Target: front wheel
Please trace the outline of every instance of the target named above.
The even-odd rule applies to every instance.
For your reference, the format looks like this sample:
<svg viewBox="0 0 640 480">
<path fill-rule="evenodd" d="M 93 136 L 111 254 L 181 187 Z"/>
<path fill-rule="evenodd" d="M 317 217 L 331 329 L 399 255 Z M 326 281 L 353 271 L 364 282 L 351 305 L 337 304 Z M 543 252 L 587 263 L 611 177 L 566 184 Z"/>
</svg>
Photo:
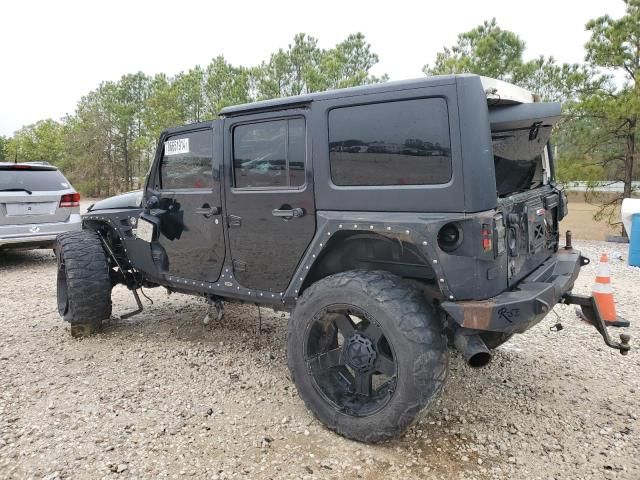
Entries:
<svg viewBox="0 0 640 480">
<path fill-rule="evenodd" d="M 92 231 L 85 230 L 60 234 L 57 239 L 57 300 L 58 310 L 63 319 L 71 324 L 71 334 L 75 337 L 87 336 L 101 329 L 102 321 L 110 317 L 112 308 L 111 297 L 111 291 L 112 287 L 109 272 L 109 263 L 98 234 Z"/>
<path fill-rule="evenodd" d="M 448 370 L 448 355 L 446 339 L 442 326 L 435 312 L 424 300 L 416 289 L 402 279 L 387 272 L 349 271 L 326 277 L 308 288 L 299 300 L 290 318 L 287 342 L 288 364 L 299 394 L 307 406 L 327 427 L 348 438 L 366 442 L 384 441 L 399 436 L 442 391 Z"/>
</svg>

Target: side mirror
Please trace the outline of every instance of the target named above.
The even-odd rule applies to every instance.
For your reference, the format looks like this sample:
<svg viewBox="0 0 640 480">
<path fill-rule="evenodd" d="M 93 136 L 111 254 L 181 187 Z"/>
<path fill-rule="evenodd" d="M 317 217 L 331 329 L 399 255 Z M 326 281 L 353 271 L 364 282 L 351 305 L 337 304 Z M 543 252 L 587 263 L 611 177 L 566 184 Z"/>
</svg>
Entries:
<svg viewBox="0 0 640 480">
<path fill-rule="evenodd" d="M 154 209 L 158 207 L 160 202 L 159 201 L 158 197 L 154 195 L 152 195 L 152 196 L 148 198 L 145 205 L 147 210 L 149 210 Z"/>
</svg>

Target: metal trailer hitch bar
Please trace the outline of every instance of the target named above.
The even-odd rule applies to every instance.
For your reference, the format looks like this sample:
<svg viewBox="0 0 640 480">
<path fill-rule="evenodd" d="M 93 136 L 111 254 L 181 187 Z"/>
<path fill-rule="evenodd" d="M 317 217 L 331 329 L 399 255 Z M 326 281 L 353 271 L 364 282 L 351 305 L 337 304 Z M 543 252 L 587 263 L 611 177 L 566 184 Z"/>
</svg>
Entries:
<svg viewBox="0 0 640 480">
<path fill-rule="evenodd" d="M 587 296 L 567 293 L 562 296 L 560 302 L 569 305 L 571 304 L 579 306 L 582 314 L 581 318 L 594 326 L 603 338 L 606 345 L 619 351 L 623 355 L 627 355 L 630 349 L 629 343 L 631 338 L 627 333 L 620 334 L 620 342 L 616 342 L 609 336 L 606 325 L 601 315 L 596 301 L 593 296 Z M 564 250 L 572 250 L 572 231 L 566 230 L 566 242 Z M 581 262 L 583 266 L 589 264 L 589 259 L 581 256 Z"/>
<path fill-rule="evenodd" d="M 622 355 L 626 355 L 630 349 L 629 343 L 631 338 L 629 334 L 624 333 L 620 335 L 620 342 L 616 342 L 609 336 L 605 322 L 602 318 L 596 301 L 594 297 L 568 293 L 563 295 L 561 302 L 568 305 L 571 304 L 579 306 L 583 314 L 583 318 L 594 326 L 603 338 L 606 345 L 619 351 Z"/>
</svg>

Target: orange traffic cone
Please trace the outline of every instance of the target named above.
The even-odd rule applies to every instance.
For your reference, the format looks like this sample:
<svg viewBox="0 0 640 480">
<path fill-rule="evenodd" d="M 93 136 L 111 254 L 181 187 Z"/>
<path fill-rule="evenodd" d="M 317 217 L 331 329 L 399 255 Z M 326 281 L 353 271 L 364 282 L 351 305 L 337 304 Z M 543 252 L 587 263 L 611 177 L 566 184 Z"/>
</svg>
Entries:
<svg viewBox="0 0 640 480">
<path fill-rule="evenodd" d="M 610 271 L 608 260 L 608 254 L 602 253 L 599 263 L 596 268 L 596 275 L 595 282 L 593 287 L 592 294 L 596 301 L 601 317 L 607 326 L 625 327 L 629 326 L 629 322 L 621 318 L 617 317 L 614 298 L 613 289 L 611 284 Z"/>
</svg>

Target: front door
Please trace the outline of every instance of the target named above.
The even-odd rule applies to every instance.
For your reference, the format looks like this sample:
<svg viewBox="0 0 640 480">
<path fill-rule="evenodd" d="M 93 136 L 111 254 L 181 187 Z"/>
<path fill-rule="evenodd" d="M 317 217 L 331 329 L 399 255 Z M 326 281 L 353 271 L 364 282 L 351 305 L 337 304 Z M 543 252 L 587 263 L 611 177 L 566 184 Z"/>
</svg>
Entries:
<svg viewBox="0 0 640 480">
<path fill-rule="evenodd" d="M 309 127 L 305 110 L 290 110 L 286 114 L 280 113 L 242 116 L 225 120 L 225 169 L 228 173 L 225 177 L 229 183 L 226 190 L 229 245 L 236 279 L 244 287 L 277 293 L 284 291 L 315 232 L 315 210 L 310 155 L 311 150 L 307 134 Z"/>
<path fill-rule="evenodd" d="M 164 274 L 190 280 L 212 282 L 218 279 L 223 265 L 225 252 L 221 208 L 221 187 L 218 174 L 220 153 L 214 146 L 214 133 L 211 127 L 173 132 L 164 138 L 163 152 L 156 170 L 154 195 L 147 194 L 147 205 L 152 197 L 150 213 L 159 218 L 158 253 L 154 259 Z"/>
</svg>

